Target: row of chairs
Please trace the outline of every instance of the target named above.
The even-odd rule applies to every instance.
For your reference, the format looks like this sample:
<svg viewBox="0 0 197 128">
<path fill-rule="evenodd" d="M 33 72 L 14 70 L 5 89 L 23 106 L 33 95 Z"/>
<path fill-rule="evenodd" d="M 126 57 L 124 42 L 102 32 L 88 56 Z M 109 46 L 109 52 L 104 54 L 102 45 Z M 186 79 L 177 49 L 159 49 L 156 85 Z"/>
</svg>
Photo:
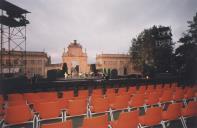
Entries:
<svg viewBox="0 0 197 128">
<path fill-rule="evenodd" d="M 105 95 L 103 95 L 101 91 L 97 89 L 93 91 L 91 97 L 88 97 L 88 95 L 87 90 L 79 91 L 79 93 L 78 97 L 72 97 L 71 92 L 64 92 L 62 98 L 58 98 L 56 93 L 51 93 L 41 93 L 38 95 L 33 93 L 24 94 L 20 96 L 17 96 L 22 98 L 24 100 L 24 96 L 28 102 L 28 104 L 34 104 L 31 108 L 29 116 L 25 116 L 27 117 L 36 120 L 32 122 L 38 122 L 39 123 L 34 126 L 36 127 L 40 125 L 38 124 L 43 120 L 52 118 L 57 117 L 63 121 L 68 117 L 75 116 L 83 115 L 92 116 L 92 112 L 95 113 L 105 112 L 110 109 L 110 114 L 113 121 L 113 116 L 112 112 L 116 110 L 125 110 L 128 105 L 129 101 L 136 101 L 140 100 L 133 97 L 141 96 L 146 97 L 147 94 L 155 94 L 155 90 L 161 90 L 156 88 L 152 88 L 154 93 L 151 93 L 151 91 L 146 91 L 151 87 L 146 88 L 143 94 L 140 88 L 144 88 L 144 86 L 141 86 L 141 87 L 130 95 L 128 90 L 123 91 L 119 91 L 124 89 L 120 88 L 117 94 L 114 90 L 115 89 L 109 89 L 107 90 Z M 17 103 L 18 104 L 10 105 L 9 102 L 6 111 L 7 109 L 7 115 L 11 115 L 14 119 L 13 112 L 8 113 L 9 109 L 17 107 L 22 106 L 28 110 L 29 106 L 25 104 L 21 104 Z M 20 99 L 13 96 L 13 93 L 10 97 L 10 99 L 8 95 L 8 100 L 10 101 L 14 101 Z M 176 90 L 180 90 L 182 88 L 172 87 L 168 87 L 170 88 L 165 91 L 174 90 L 177 92 Z M 183 92 L 186 91 L 186 93 L 193 89 L 194 89 L 194 87 L 192 88 L 184 88 Z M 5 122 L 6 121 L 12 124 L 14 124 L 17 122 L 12 122 L 5 118 Z M 36 116 L 32 116 L 32 112 L 37 113 Z M 144 105 L 144 103 L 139 106 L 130 106 L 133 107 L 139 107 Z M 49 99 L 47 100 L 44 98 L 42 97 L 45 97 Z M 140 98 L 145 101 L 146 101 L 144 98 Z M 39 96 L 39 98 L 34 98 L 37 96 Z M 130 100 L 130 96 L 132 96 L 131 99 L 133 100 Z M 161 88 L 162 89 L 166 87 L 165 86 Z M 168 100 L 172 102 L 172 99 Z M 65 108 L 61 108 L 61 104 L 63 107 Z M 62 112 L 61 109 L 65 109 Z M 46 100 L 41 100 L 39 99 L 44 99 Z M 70 95 L 70 97 L 66 96 Z M 164 94 L 166 93 L 161 93 Z"/>
</svg>

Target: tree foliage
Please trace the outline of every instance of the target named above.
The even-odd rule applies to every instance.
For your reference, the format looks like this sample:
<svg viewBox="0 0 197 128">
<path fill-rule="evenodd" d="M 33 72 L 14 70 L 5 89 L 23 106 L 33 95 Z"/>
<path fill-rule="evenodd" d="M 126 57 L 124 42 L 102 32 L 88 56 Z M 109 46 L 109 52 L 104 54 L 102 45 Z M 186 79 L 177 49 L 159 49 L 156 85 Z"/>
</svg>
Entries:
<svg viewBox="0 0 197 128">
<path fill-rule="evenodd" d="M 133 63 L 136 70 L 140 70 L 142 72 L 146 75 L 152 75 L 156 72 L 162 72 L 171 71 L 171 67 L 170 64 L 172 63 L 173 45 L 172 39 L 171 28 L 170 27 L 160 26 L 153 26 L 152 28 L 146 29 L 140 33 L 137 37 L 132 39 L 132 45 L 130 48 L 130 55 L 131 53 Z"/>
<path fill-rule="evenodd" d="M 197 12 L 193 19 L 193 21 L 188 21 L 189 26 L 189 30 L 183 34 L 183 36 L 179 39 L 179 43 L 181 43 L 181 45 L 177 48 L 175 52 L 175 56 L 177 72 L 186 79 L 192 81 L 197 80 Z"/>
</svg>

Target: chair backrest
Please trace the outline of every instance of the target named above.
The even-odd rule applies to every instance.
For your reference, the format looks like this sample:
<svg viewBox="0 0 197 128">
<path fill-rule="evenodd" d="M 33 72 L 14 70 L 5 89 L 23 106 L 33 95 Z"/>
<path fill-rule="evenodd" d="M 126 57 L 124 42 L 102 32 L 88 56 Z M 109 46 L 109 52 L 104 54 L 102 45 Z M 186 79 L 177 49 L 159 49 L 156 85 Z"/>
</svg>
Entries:
<svg viewBox="0 0 197 128">
<path fill-rule="evenodd" d="M 70 120 L 66 120 L 68 121 L 55 123 L 49 124 L 45 124 L 41 125 L 41 128 L 72 128 L 73 126 L 72 121 Z"/>
<path fill-rule="evenodd" d="M 181 113 L 182 103 L 175 103 L 173 104 L 169 104 L 169 105 L 166 112 L 167 112 L 168 117 L 173 120 L 174 119 L 176 119 L 181 116 Z"/>
<path fill-rule="evenodd" d="M 71 100 L 74 96 L 74 92 L 72 91 L 65 91 L 61 94 L 63 94 L 63 98 L 66 99 L 67 99 Z"/>
<path fill-rule="evenodd" d="M 182 108 L 181 112 L 183 116 L 197 116 L 197 102 L 194 101 L 190 101 L 186 107 L 184 108 Z"/>
<path fill-rule="evenodd" d="M 89 95 L 89 91 L 87 90 L 78 90 L 78 97 L 81 98 L 87 98 Z"/>
<path fill-rule="evenodd" d="M 102 96 L 103 94 L 103 93 L 102 89 L 93 89 L 91 97 L 92 96 Z"/>
<path fill-rule="evenodd" d="M 96 113 L 99 112 L 103 112 L 108 111 L 110 106 L 109 105 L 109 100 L 106 98 L 96 98 L 92 103 L 92 109 L 91 110 Z"/>
<path fill-rule="evenodd" d="M 60 116 L 61 112 L 60 108 L 59 110 L 58 102 L 44 102 L 42 103 L 38 103 L 36 107 L 36 112 L 38 112 L 41 119 L 43 119 L 56 118 Z"/>
<path fill-rule="evenodd" d="M 164 90 L 169 89 L 170 89 L 170 84 L 169 83 L 165 83 L 163 87 Z"/>
<path fill-rule="evenodd" d="M 15 106 L 7 107 L 5 113 L 5 122 L 9 124 L 17 124 L 24 123 L 28 121 L 32 120 L 33 116 L 28 106 L 26 105 L 17 105 L 19 106 Z"/>
<path fill-rule="evenodd" d="M 182 100 L 184 97 L 184 90 L 180 88 L 177 88 L 173 95 L 173 100 Z"/>
<path fill-rule="evenodd" d="M 15 101 L 20 100 L 24 100 L 24 98 L 22 94 L 16 93 L 14 94 L 8 94 L 8 101 Z"/>
<path fill-rule="evenodd" d="M 115 127 L 118 128 L 137 128 L 139 122 L 138 117 L 139 111 L 137 110 L 129 112 L 121 112 L 117 121 L 117 123 Z"/>
<path fill-rule="evenodd" d="M 103 116 L 99 116 L 90 118 L 85 118 L 83 121 L 83 123 L 82 128 L 108 128 L 108 116 L 106 115 L 101 115 Z"/>
<path fill-rule="evenodd" d="M 118 109 L 127 108 L 129 106 L 128 103 L 130 99 L 130 96 L 128 95 L 119 95 L 121 96 L 116 96 L 115 99 L 114 103 L 111 104 L 111 107 L 114 109 Z"/>
<path fill-rule="evenodd" d="M 118 95 L 122 95 L 123 93 L 123 95 L 127 94 L 127 89 L 124 87 L 122 87 L 118 89 Z"/>
<path fill-rule="evenodd" d="M 18 100 L 14 101 L 8 101 L 7 104 L 9 106 L 13 106 L 22 105 L 26 105 L 26 100 Z"/>
<path fill-rule="evenodd" d="M 159 101 L 159 94 L 157 93 L 151 93 L 149 94 L 148 94 L 146 102 L 146 104 L 150 105 L 157 104 Z"/>
<path fill-rule="evenodd" d="M 67 99 L 61 98 L 60 97 L 57 101 L 58 103 L 59 109 L 64 110 L 66 110 L 68 107 L 69 100 L 66 98 Z"/>
<path fill-rule="evenodd" d="M 147 121 L 149 125 L 156 125 L 160 123 L 162 119 L 162 109 L 159 107 L 151 107 L 153 108 L 148 108 L 145 114 L 146 118 L 146 122 Z"/>
<path fill-rule="evenodd" d="M 168 89 L 166 90 L 164 90 L 162 96 L 160 98 L 160 102 L 165 102 L 173 100 L 172 99 L 173 94 L 172 90 Z"/>
<path fill-rule="evenodd" d="M 115 89 L 113 88 L 108 88 L 105 93 L 105 95 L 110 95 L 113 94 L 111 95 L 115 94 Z"/>
<path fill-rule="evenodd" d="M 138 94 L 134 95 L 132 98 L 131 96 L 131 100 L 129 102 L 129 106 L 134 107 L 139 107 L 144 105 L 145 99 L 145 95 L 143 94 Z"/>
<path fill-rule="evenodd" d="M 143 86 L 140 86 L 137 92 L 139 94 L 144 94 L 146 90 L 146 86 L 145 85 L 141 85 Z"/>
<path fill-rule="evenodd" d="M 57 94 L 57 92 L 42 92 L 38 93 L 42 99 L 46 100 L 44 101 L 52 102 L 57 100 L 58 99 Z"/>
<path fill-rule="evenodd" d="M 189 99 L 194 97 L 195 96 L 195 92 L 194 92 L 193 88 L 188 88 L 185 92 L 184 98 Z"/>
<path fill-rule="evenodd" d="M 129 87 L 128 93 L 131 95 L 134 95 L 136 92 L 137 91 L 136 86 L 133 86 Z"/>
<path fill-rule="evenodd" d="M 31 104 L 35 101 L 39 101 L 40 100 L 45 101 L 42 99 L 41 98 L 38 94 L 39 93 L 24 93 L 24 97 L 27 101 L 30 105 Z"/>
<path fill-rule="evenodd" d="M 154 92 L 154 85 L 148 85 L 146 91 L 146 93 L 150 93 Z"/>
<path fill-rule="evenodd" d="M 71 116 L 81 115 L 86 113 L 87 109 L 87 103 L 86 99 L 77 99 L 73 100 L 69 100 L 68 107 L 68 114 Z"/>
<path fill-rule="evenodd" d="M 157 84 L 156 87 L 156 91 L 158 89 L 162 89 L 162 84 Z"/>
</svg>

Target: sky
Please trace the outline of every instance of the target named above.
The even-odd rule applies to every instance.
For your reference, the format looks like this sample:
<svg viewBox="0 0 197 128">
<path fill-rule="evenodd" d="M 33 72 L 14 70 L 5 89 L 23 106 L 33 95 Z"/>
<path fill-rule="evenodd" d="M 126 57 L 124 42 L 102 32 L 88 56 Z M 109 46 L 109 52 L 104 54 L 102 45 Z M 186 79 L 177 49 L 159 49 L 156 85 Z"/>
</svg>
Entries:
<svg viewBox="0 0 197 128">
<path fill-rule="evenodd" d="M 152 27 L 154 25 L 162 25 L 171 27 L 173 35 L 173 40 L 175 43 L 188 28 L 187 21 L 191 20 L 197 11 L 197 0 L 7 0 L 31 12 L 31 13 L 26 16 L 30 23 L 27 28 L 27 50 L 32 51 L 45 51 L 52 59 L 52 63 L 62 63 L 62 58 L 63 49 L 67 47 L 72 40 L 77 40 L 83 47 L 84 52 L 86 48 L 88 56 L 88 63 L 95 63 L 97 54 L 106 53 L 122 53 L 127 54 L 130 46 L 131 46 L 131 39 L 135 37 L 145 29 Z"/>
</svg>

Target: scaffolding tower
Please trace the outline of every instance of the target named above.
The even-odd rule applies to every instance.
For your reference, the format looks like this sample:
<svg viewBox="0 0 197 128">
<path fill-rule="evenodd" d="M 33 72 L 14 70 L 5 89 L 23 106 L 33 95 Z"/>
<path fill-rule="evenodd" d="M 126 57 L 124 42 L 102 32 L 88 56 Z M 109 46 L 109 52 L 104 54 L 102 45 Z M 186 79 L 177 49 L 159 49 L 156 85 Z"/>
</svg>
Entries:
<svg viewBox="0 0 197 128">
<path fill-rule="evenodd" d="M 0 52 L 0 77 L 4 76 L 4 74 L 12 74 L 16 68 L 16 64 L 19 68 L 20 65 L 20 72 L 24 74 L 26 73 L 26 27 L 29 22 L 26 18 L 26 14 L 30 12 L 15 5 L 5 0 L 0 0 L 0 29 L 1 37 L 0 35 L 1 41 L 0 47 L 1 45 Z M 17 53 L 21 54 L 19 55 L 15 56 L 15 54 L 17 50 L 18 51 Z M 13 61 L 12 56 L 16 57 Z"/>
</svg>

